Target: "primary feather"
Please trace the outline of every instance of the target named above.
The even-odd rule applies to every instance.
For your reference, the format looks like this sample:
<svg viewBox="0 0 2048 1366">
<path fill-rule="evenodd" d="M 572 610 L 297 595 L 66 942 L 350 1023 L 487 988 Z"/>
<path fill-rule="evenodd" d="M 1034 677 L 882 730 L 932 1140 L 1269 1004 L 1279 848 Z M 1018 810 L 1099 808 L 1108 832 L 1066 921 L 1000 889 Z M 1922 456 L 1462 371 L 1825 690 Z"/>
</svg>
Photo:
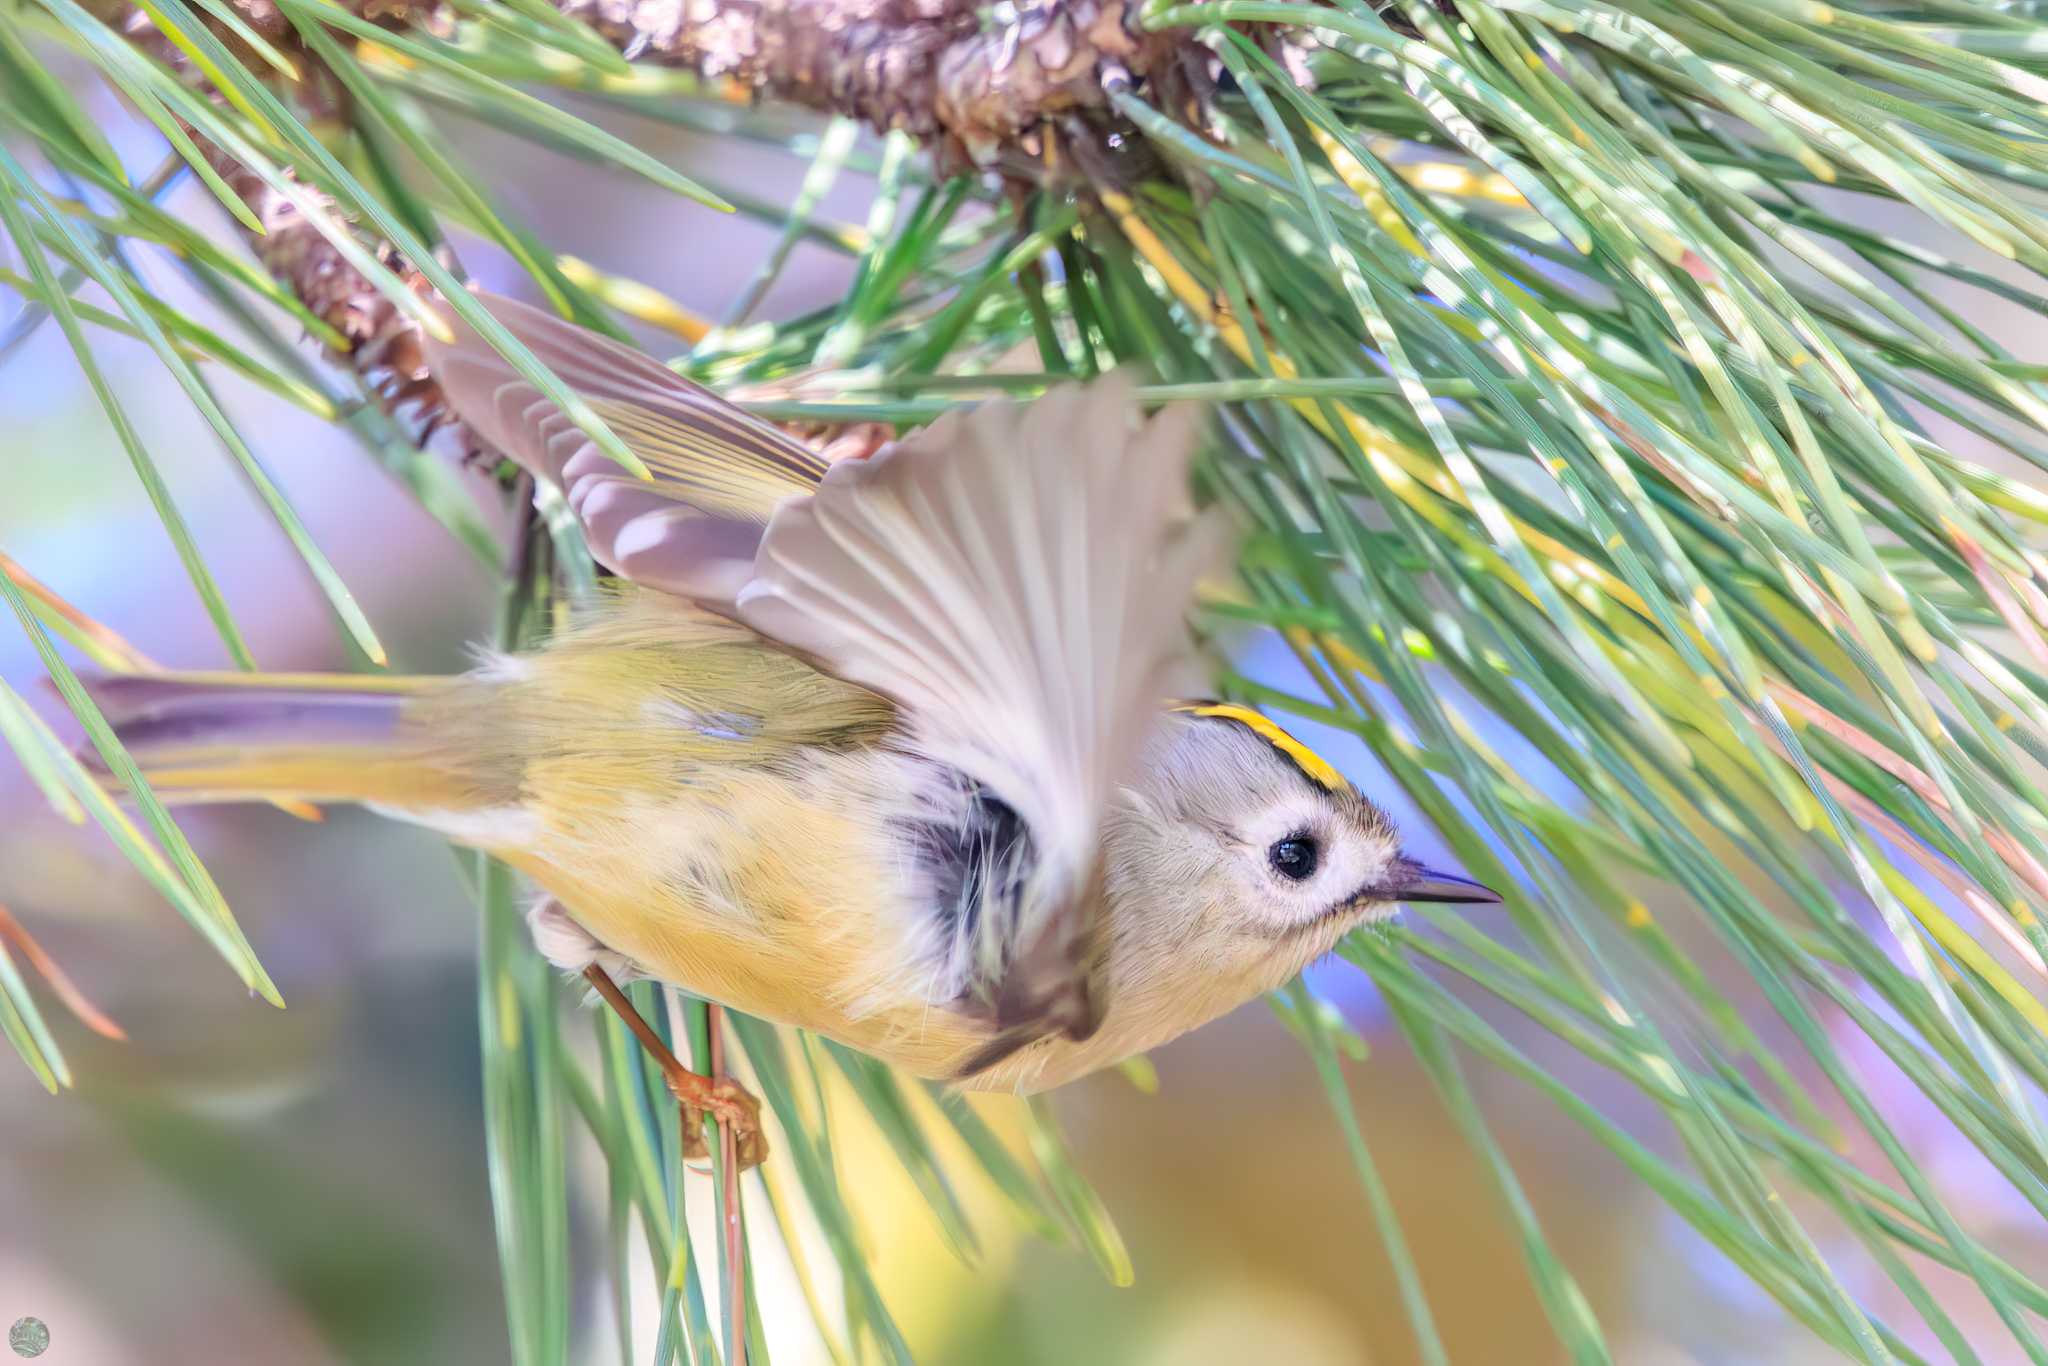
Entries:
<svg viewBox="0 0 2048 1366">
<path fill-rule="evenodd" d="M 428 366 L 452 408 L 478 435 L 538 479 L 561 488 L 579 518 L 593 558 L 626 579 L 715 607 L 726 606 L 747 574 L 768 519 L 785 498 L 814 490 L 826 467 L 814 452 L 642 354 L 511 299 L 480 295 L 490 313 L 580 395 L 655 476 L 651 481 L 634 478 L 595 447 L 595 443 L 466 325 L 449 313 L 453 342 L 424 338 Z"/>
</svg>

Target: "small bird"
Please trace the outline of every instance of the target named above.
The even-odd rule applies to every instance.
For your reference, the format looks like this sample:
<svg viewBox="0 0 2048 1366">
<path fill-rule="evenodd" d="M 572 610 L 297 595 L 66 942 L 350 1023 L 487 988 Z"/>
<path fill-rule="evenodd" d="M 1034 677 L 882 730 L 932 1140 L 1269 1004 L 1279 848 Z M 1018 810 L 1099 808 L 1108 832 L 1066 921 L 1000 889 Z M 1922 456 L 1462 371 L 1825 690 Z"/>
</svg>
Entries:
<svg viewBox="0 0 2048 1366">
<path fill-rule="evenodd" d="M 427 342 L 429 370 L 470 429 L 569 501 L 595 559 L 614 573 L 598 608 L 530 654 L 490 655 L 461 677 L 157 674 L 99 679 L 95 696 L 156 790 L 169 800 L 358 803 L 502 858 L 544 893 L 530 918 L 539 950 L 629 1012 L 616 980 L 645 975 L 750 1015 L 819 1032 L 919 1074 L 977 1089 L 1040 1090 L 1157 1046 L 1287 981 L 1352 928 L 1405 902 L 1496 902 L 1493 891 L 1409 859 L 1388 817 L 1324 761 L 1257 711 L 1217 701 L 1168 702 L 1194 658 L 1183 618 L 1229 541 L 1216 514 L 1192 511 L 1187 476 L 1203 430 L 1199 408 L 1172 406 L 1146 421 L 1121 375 L 951 414 L 868 457 L 831 463 L 640 353 L 510 300 L 484 297 L 488 310 L 586 401 L 653 473 L 643 480 L 615 463 L 478 335 L 451 318 L 453 342 Z M 758 1158 L 758 1115 L 743 1091 L 684 1072 L 666 1060 L 680 1099 L 738 1127 Z"/>
</svg>

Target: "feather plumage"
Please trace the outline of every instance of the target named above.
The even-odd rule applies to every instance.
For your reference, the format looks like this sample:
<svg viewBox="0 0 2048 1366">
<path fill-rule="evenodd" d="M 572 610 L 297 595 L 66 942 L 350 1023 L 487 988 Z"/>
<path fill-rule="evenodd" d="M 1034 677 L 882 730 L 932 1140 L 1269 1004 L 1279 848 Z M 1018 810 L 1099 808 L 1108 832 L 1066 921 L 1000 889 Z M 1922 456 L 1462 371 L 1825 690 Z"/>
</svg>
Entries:
<svg viewBox="0 0 2048 1366">
<path fill-rule="evenodd" d="M 900 703 L 919 751 L 965 774 L 1023 817 L 1036 857 L 1006 902 L 982 907 L 973 988 L 1018 1042 L 1054 1029 L 1083 1038 L 1098 1020 L 1088 981 L 1093 915 L 1100 902 L 1100 842 L 1109 802 L 1132 775 L 1171 677 L 1187 654 L 1183 610 L 1222 543 L 1217 523 L 1187 517 L 1187 477 L 1198 434 L 1198 412 L 1174 407 L 1142 425 L 1128 379 L 1057 390 L 1030 404 L 991 403 L 947 418 L 870 459 L 831 467 L 812 499 L 790 501 L 774 516 L 736 610 L 746 624 Z"/>
<path fill-rule="evenodd" d="M 612 461 L 473 331 L 450 316 L 453 342 L 424 338 L 428 365 L 455 412 L 483 438 L 534 476 L 561 488 L 581 521 L 593 557 L 616 573 L 638 583 L 714 606 L 726 605 L 749 570 L 766 523 L 783 498 L 812 490 L 827 466 L 814 452 L 641 353 L 511 299 L 480 293 L 479 299 L 522 343 L 577 391 L 655 476 L 651 481 L 636 479 Z"/>
<path fill-rule="evenodd" d="M 232 802 L 262 796 L 308 801 L 376 801 L 398 796 L 427 803 L 456 801 L 468 784 L 459 772 L 423 770 L 413 762 L 418 750 L 401 737 L 406 703 L 450 687 L 448 678 L 388 675 L 341 679 L 319 675 L 196 672 L 88 677 L 85 683 L 105 716 L 161 795 L 177 802 Z M 96 752 L 80 756 L 90 769 L 105 772 Z"/>
<path fill-rule="evenodd" d="M 526 873 L 574 918 L 537 925 L 541 942 L 562 961 L 626 965 L 752 1015 L 818 1031 L 915 1071 L 979 1089 L 1043 1089 L 1153 1046 L 1282 982 L 1354 924 L 1387 908 L 1358 904 L 1357 890 L 1403 868 L 1393 827 L 1353 790 L 1312 781 L 1266 731 L 1229 716 L 1165 712 L 1104 827 L 1101 896 L 1081 913 L 1104 917 L 1095 941 L 1105 1019 L 1084 1041 L 955 1006 L 988 911 L 1036 859 L 1021 815 L 993 793 L 922 753 L 899 711 L 874 690 L 828 675 L 742 626 L 661 595 L 630 589 L 534 655 L 488 659 L 461 679 L 203 675 L 106 680 L 95 687 L 111 719 L 170 801 L 300 797 L 366 803 L 497 855 Z M 1292 893 L 1274 885 L 1264 841 L 1306 831 L 1325 841 L 1328 886 Z"/>
<path fill-rule="evenodd" d="M 1187 486 L 1199 410 L 1182 405 L 1143 423 L 1127 377 L 1057 389 L 1027 406 L 997 401 L 947 418 L 870 458 L 832 465 L 645 357 L 520 304 L 487 298 L 491 311 L 589 401 L 657 475 L 638 482 L 617 469 L 472 332 L 428 349 L 429 362 L 458 414 L 537 476 L 563 484 L 598 560 L 635 581 L 709 606 L 900 705 L 915 748 L 1016 812 L 1029 836 L 1008 851 L 1005 874 L 971 881 L 986 894 L 965 926 L 964 993 L 1004 1030 L 985 1062 L 1052 1030 L 1084 1038 L 1100 1017 L 1089 976 L 1103 821 L 1118 787 L 1128 780 L 1187 654 L 1182 612 L 1222 543 L 1216 522 L 1188 515 Z"/>
</svg>

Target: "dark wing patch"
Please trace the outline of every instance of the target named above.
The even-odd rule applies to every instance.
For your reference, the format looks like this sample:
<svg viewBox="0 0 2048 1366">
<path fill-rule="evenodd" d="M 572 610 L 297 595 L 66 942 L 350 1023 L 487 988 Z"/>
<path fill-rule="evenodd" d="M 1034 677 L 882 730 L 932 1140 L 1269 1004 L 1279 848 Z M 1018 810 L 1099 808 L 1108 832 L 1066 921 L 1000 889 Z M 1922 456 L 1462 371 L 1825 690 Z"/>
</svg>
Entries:
<svg viewBox="0 0 2048 1366">
<path fill-rule="evenodd" d="M 971 945 L 988 926 L 1013 924 L 1021 905 L 1021 897 L 1036 855 L 1029 827 L 1014 808 L 977 783 L 967 780 L 967 799 L 963 820 L 929 823 L 919 828 L 915 836 L 919 857 L 933 878 L 934 912 L 950 943 Z"/>
<path fill-rule="evenodd" d="M 1030 827 L 1014 808 L 988 789 L 963 777 L 967 796 L 961 819 L 923 824 L 914 835 L 919 857 L 933 878 L 933 912 L 950 941 L 969 954 L 977 941 L 1017 945 L 1028 883 L 1037 854 Z M 962 1080 L 998 1063 L 1034 1040 L 1056 1032 L 1078 1040 L 1092 1033 L 1098 1022 L 1086 974 L 1071 965 L 1053 971 L 1054 965 L 1004 962 L 993 980 L 983 973 L 972 976 L 954 1005 L 972 1014 L 992 1020 L 999 1033 L 957 1073 Z M 1054 999 L 1023 996 L 1016 984 L 1051 980 L 1062 984 Z"/>
</svg>

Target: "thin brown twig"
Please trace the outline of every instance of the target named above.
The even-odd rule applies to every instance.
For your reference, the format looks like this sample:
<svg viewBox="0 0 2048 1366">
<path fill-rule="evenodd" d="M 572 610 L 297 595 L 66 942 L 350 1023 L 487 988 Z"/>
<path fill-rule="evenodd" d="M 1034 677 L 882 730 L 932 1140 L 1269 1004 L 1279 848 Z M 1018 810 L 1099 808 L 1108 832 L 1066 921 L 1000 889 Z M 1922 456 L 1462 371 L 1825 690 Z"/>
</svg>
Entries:
<svg viewBox="0 0 2048 1366">
<path fill-rule="evenodd" d="M 71 1014 L 92 1031 L 114 1041 L 126 1042 L 128 1037 L 119 1024 L 95 1006 L 4 905 L 0 905 L 0 941 L 13 948 L 47 984 L 52 992 Z"/>
<path fill-rule="evenodd" d="M 1769 680 L 1766 690 L 1781 706 L 1798 713 L 1805 720 L 1903 783 L 1937 813 L 1950 816 L 1954 810 L 1940 786 L 1924 770 L 1788 684 Z M 2043 898 L 2048 900 L 2048 870 L 2016 839 L 1998 825 L 1986 823 L 1981 826 L 1987 844 L 2011 871 Z"/>
<path fill-rule="evenodd" d="M 879 131 L 902 130 L 934 145 L 943 163 L 988 166 L 1013 153 L 1012 166 L 1041 161 L 1048 151 L 1042 135 L 1066 121 L 1105 116 L 1112 88 L 1157 79 L 1177 94 L 1188 89 L 1180 64 L 1193 49 L 1191 30 L 1148 31 L 1138 20 L 1136 0 L 1061 0 L 994 11 L 977 0 L 609 0 L 555 0 L 562 13 L 583 20 L 632 59 L 688 69 L 710 80 L 732 82 L 756 96 L 861 120 Z"/>
<path fill-rule="evenodd" d="M 2048 640 L 2044 640 L 2039 622 L 2029 615 L 1981 546 L 1953 524 L 1945 526 L 1951 541 L 2015 638 L 2037 665 L 2048 669 Z"/>
<path fill-rule="evenodd" d="M 741 1204 L 740 1178 L 736 1137 L 730 1125 L 719 1126 L 722 1230 L 730 1293 L 727 1306 L 728 1358 L 732 1366 L 747 1366 L 746 1318 L 746 1241 Z M 707 1005 L 710 1073 L 715 1079 L 727 1077 L 722 1007 L 713 1003 Z"/>
<path fill-rule="evenodd" d="M 161 667 L 117 633 L 73 606 L 6 554 L 0 552 L 0 572 L 52 614 L 63 621 L 78 638 L 80 645 L 100 666 L 127 672 L 152 672 Z"/>
</svg>

